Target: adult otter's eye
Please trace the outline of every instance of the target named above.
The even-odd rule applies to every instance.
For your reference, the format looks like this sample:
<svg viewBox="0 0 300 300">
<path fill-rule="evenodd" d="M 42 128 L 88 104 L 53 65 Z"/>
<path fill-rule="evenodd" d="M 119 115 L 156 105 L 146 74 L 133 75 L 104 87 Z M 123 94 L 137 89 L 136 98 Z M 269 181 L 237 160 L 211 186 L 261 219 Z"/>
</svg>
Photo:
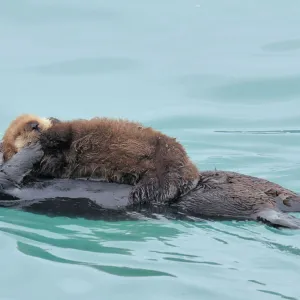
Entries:
<svg viewBox="0 0 300 300">
<path fill-rule="evenodd" d="M 29 125 L 32 130 L 35 130 L 40 131 L 39 124 L 38 122 L 31 122 Z"/>
</svg>

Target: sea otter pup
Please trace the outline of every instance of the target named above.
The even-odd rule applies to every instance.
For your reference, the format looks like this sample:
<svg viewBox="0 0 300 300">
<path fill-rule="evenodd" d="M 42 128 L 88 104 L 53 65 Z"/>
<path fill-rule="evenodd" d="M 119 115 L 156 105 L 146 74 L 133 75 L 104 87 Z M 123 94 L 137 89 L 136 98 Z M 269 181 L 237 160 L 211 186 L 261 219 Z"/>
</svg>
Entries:
<svg viewBox="0 0 300 300">
<path fill-rule="evenodd" d="M 156 201 L 161 202 L 174 200 L 195 188 L 199 180 L 199 172 L 197 168 L 191 161 L 182 145 L 173 138 L 151 128 L 143 126 L 139 123 L 119 119 L 95 118 L 88 120 L 59 121 L 53 122 L 36 117 L 34 118 L 27 115 L 22 115 L 12 122 L 5 134 L 3 140 L 4 162 L 26 145 L 39 140 L 45 154 L 35 171 L 36 175 L 58 178 L 78 178 L 82 177 L 93 178 L 99 178 L 104 181 L 134 185 L 130 197 L 133 202 Z"/>
</svg>

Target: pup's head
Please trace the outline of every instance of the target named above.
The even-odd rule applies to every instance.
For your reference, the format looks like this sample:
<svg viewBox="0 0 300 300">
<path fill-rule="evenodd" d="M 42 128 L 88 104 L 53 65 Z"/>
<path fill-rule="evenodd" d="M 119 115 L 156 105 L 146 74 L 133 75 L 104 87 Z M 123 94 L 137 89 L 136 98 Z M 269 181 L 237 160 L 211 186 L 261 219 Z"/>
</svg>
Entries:
<svg viewBox="0 0 300 300">
<path fill-rule="evenodd" d="M 23 148 L 34 142 L 38 141 L 40 134 L 52 126 L 52 124 L 58 121 L 57 119 L 49 118 L 43 118 L 33 115 L 25 114 L 18 117 L 11 122 L 5 133 L 3 137 L 2 144 L 3 157 L 3 161 L 9 160 L 12 156 L 18 152 Z"/>
</svg>

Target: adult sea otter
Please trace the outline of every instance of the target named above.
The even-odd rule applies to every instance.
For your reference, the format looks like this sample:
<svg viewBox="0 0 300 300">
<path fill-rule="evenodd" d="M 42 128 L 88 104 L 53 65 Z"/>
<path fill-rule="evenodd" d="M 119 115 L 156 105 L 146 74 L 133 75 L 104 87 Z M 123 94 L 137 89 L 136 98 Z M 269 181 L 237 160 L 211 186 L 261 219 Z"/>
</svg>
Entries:
<svg viewBox="0 0 300 300">
<path fill-rule="evenodd" d="M 26 178 L 32 169 L 35 163 L 39 162 L 43 155 L 39 142 L 23 148 L 1 166 L 0 179 L 0 206 L 13 208 L 38 213 L 56 216 L 83 217 L 96 219 L 115 220 L 127 220 L 140 219 L 146 217 L 155 217 L 159 214 L 169 218 L 186 218 L 190 219 L 196 217 L 207 219 L 249 220 L 260 221 L 276 227 L 284 227 L 296 229 L 300 229 L 300 220 L 287 214 L 287 212 L 300 212 L 300 196 L 295 193 L 276 184 L 263 179 L 232 172 L 218 171 L 202 171 L 198 185 L 187 194 L 180 197 L 174 202 L 170 203 L 163 202 L 159 203 L 132 203 L 129 199 L 129 195 L 132 188 L 130 185 L 73 179 L 37 179 L 28 183 Z"/>
</svg>

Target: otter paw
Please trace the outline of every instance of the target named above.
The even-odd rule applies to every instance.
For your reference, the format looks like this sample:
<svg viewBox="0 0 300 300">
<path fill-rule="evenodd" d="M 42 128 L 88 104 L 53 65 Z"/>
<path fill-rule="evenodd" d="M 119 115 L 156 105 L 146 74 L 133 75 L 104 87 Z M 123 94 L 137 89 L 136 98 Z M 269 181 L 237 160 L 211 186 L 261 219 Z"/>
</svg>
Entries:
<svg viewBox="0 0 300 300">
<path fill-rule="evenodd" d="M 166 183 L 162 185 L 160 185 L 158 180 L 152 180 L 151 182 L 143 183 L 138 183 L 133 189 L 130 195 L 130 199 L 133 203 L 137 203 L 154 202 L 161 203 L 176 199 L 180 192 L 178 186 L 174 184 Z"/>
<path fill-rule="evenodd" d="M 199 178 L 192 180 L 179 182 L 176 186 L 178 186 L 178 188 L 180 196 L 182 196 L 188 193 L 192 190 L 196 188 L 200 180 L 200 176 Z M 207 182 L 207 187 L 210 188 L 209 184 Z"/>
</svg>

